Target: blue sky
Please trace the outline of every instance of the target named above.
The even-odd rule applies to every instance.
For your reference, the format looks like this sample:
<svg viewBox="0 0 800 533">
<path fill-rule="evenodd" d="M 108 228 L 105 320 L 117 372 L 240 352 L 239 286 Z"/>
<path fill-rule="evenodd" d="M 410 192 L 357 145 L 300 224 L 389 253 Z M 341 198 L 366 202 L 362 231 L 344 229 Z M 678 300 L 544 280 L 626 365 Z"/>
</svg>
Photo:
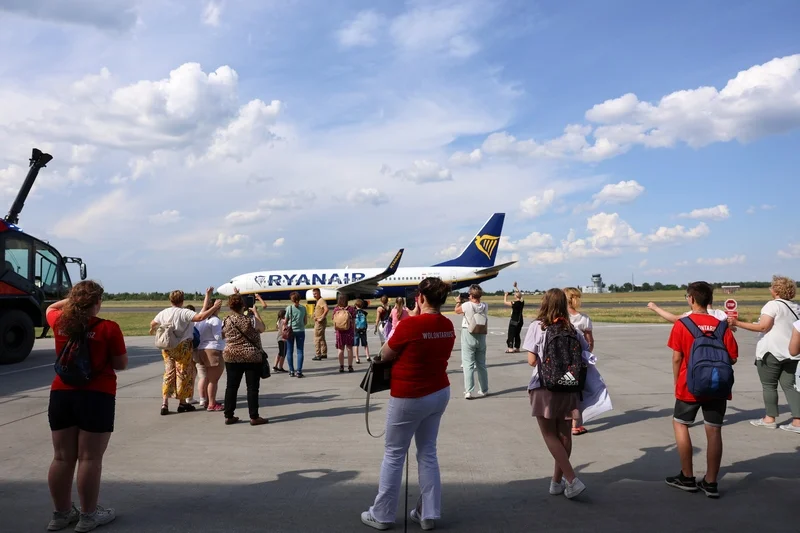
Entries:
<svg viewBox="0 0 800 533">
<path fill-rule="evenodd" d="M 792 24 L 800 15 L 797 2 L 674 2 L 669 5 L 637 2 L 429 1 L 81 0 L 0 0 L 0 49 L 15 51 L 0 56 L 0 206 L 9 206 L 23 177 L 30 147 L 37 146 L 53 154 L 21 216 L 21 226 L 55 244 L 64 254 L 81 256 L 109 291 L 200 289 L 249 270 L 383 265 L 399 247 L 406 247 L 406 266 L 432 264 L 457 253 L 493 212 L 507 212 L 500 256 L 520 262 L 488 287 L 584 284 L 598 271 L 609 284 L 636 281 L 765 280 L 775 273 L 793 274 L 800 261 L 800 231 L 791 223 L 800 153 L 800 47 Z"/>
</svg>

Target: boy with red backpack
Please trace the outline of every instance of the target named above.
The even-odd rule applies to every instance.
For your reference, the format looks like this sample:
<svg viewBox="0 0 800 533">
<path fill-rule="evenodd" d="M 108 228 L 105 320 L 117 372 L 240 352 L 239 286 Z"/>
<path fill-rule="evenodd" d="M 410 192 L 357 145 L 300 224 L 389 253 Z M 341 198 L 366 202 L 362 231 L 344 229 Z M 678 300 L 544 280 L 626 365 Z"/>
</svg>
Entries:
<svg viewBox="0 0 800 533">
<path fill-rule="evenodd" d="M 692 311 L 673 325 L 667 346 L 673 350 L 673 368 L 676 398 L 673 425 L 681 463 L 681 471 L 677 476 L 665 478 L 666 484 L 688 492 L 703 491 L 709 498 L 719 498 L 717 480 L 722 454 L 722 440 L 721 431 L 727 404 L 730 399 L 734 380 L 732 365 L 736 363 L 738 356 L 738 345 L 726 321 L 721 321 L 708 313 L 707 309 L 713 297 L 713 288 L 707 282 L 694 282 L 688 286 L 686 298 Z M 707 470 L 703 479 L 698 482 L 694 478 L 692 459 L 693 451 L 689 428 L 702 408 L 708 445 L 707 456 Z"/>
</svg>

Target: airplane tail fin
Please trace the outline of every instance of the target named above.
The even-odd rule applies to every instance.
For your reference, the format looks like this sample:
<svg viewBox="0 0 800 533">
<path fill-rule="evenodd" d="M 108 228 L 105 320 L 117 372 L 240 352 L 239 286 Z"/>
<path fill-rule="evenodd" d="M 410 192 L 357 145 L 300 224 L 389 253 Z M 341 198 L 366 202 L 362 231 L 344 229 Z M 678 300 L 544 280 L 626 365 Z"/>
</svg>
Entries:
<svg viewBox="0 0 800 533">
<path fill-rule="evenodd" d="M 435 265 L 433 266 L 470 267 L 486 268 L 494 266 L 500 242 L 505 213 L 495 213 L 483 227 L 457 258 Z"/>
</svg>

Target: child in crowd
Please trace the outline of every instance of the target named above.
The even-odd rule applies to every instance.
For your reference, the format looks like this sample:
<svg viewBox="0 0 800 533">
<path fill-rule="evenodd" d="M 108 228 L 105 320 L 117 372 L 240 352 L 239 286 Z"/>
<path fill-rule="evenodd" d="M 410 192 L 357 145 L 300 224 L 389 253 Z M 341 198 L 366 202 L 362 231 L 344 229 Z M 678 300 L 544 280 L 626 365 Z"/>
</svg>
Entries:
<svg viewBox="0 0 800 533">
<path fill-rule="evenodd" d="M 555 467 L 549 490 L 551 495 L 563 494 L 571 500 L 583 492 L 586 488 L 576 475 L 570 461 L 572 446 L 571 421 L 579 418 L 579 392 L 552 391 L 545 387 L 541 375 L 540 367 L 544 364 L 546 367 L 552 363 L 549 356 L 564 355 L 561 351 L 546 354 L 548 336 L 563 336 L 576 337 L 582 349 L 588 351 L 588 345 L 582 333 L 575 328 L 569 320 L 567 298 L 563 290 L 554 287 L 545 293 L 536 319 L 529 327 L 522 349 L 527 352 L 529 365 L 534 368 L 528 387 L 532 416 L 536 418 L 546 446 L 555 461 Z"/>
<path fill-rule="evenodd" d="M 738 357 L 738 345 L 726 320 L 719 320 L 708 312 L 713 292 L 712 286 L 705 282 L 693 282 L 687 288 L 687 298 L 692 310 L 690 314 L 674 324 L 668 342 L 668 347 L 672 349 L 672 363 L 675 387 L 675 401 L 673 425 L 682 471 L 676 476 L 666 478 L 666 484 L 687 492 L 703 491 L 708 497 L 719 498 L 717 479 L 721 462 L 723 447 L 721 431 L 730 394 L 725 397 L 696 397 L 689 390 L 687 376 L 690 372 L 687 363 L 693 351 L 695 340 L 704 335 L 711 339 L 721 339 L 731 364 L 735 364 Z M 696 482 L 693 469 L 693 449 L 689 429 L 701 408 L 703 415 L 708 446 L 706 474 L 701 481 Z M 690 370 L 696 381 L 702 374 Z M 724 328 L 724 332 L 716 332 L 720 328 Z M 707 343 L 719 341 L 708 340 Z"/>
<path fill-rule="evenodd" d="M 359 347 L 362 346 L 364 347 L 367 359 L 369 359 L 370 355 L 367 338 L 367 330 L 368 326 L 366 304 L 363 299 L 358 299 L 355 303 L 356 308 L 355 327 L 355 357 L 357 365 L 361 363 L 359 355 Z"/>
<path fill-rule="evenodd" d="M 283 330 L 286 323 L 286 309 L 279 309 L 277 317 L 277 333 L 278 355 L 276 359 L 276 363 L 273 369 L 276 372 L 286 372 L 285 368 L 284 368 L 286 352 L 286 341 L 283 337 Z"/>
<path fill-rule="evenodd" d="M 582 294 L 579 289 L 573 287 L 569 287 L 564 289 L 568 302 L 568 309 L 570 321 L 575 328 L 582 333 L 589 347 L 589 352 L 593 352 L 594 347 L 593 326 L 591 319 L 584 313 L 580 312 Z M 572 435 L 581 435 L 589 432 L 586 428 L 582 426 L 582 421 L 580 417 L 572 420 Z"/>
</svg>

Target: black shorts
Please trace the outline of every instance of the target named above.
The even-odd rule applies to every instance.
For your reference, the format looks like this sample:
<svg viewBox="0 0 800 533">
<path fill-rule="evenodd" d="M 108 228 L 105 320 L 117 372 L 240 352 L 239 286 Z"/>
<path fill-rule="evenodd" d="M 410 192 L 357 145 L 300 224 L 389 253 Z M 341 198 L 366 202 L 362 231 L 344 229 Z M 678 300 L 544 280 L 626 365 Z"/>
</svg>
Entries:
<svg viewBox="0 0 800 533">
<path fill-rule="evenodd" d="M 80 430 L 93 433 L 109 433 L 114 431 L 115 411 L 115 396 L 102 392 L 87 390 L 53 390 L 50 394 L 50 400 L 48 410 L 48 417 L 51 431 L 58 431 L 77 426 Z"/>
<path fill-rule="evenodd" d="M 354 346 L 359 346 L 368 347 L 367 338 L 367 330 L 355 330 Z"/>
<path fill-rule="evenodd" d="M 717 399 L 694 403 L 685 402 L 681 400 L 676 400 L 674 411 L 674 420 L 682 424 L 687 425 L 693 424 L 700 409 L 702 408 L 704 421 L 706 425 L 714 427 L 722 427 L 727 405 L 727 400 L 723 399 Z"/>
<path fill-rule="evenodd" d="M 285 357 L 286 353 L 286 341 L 284 340 L 279 340 L 278 343 L 278 357 Z"/>
</svg>

